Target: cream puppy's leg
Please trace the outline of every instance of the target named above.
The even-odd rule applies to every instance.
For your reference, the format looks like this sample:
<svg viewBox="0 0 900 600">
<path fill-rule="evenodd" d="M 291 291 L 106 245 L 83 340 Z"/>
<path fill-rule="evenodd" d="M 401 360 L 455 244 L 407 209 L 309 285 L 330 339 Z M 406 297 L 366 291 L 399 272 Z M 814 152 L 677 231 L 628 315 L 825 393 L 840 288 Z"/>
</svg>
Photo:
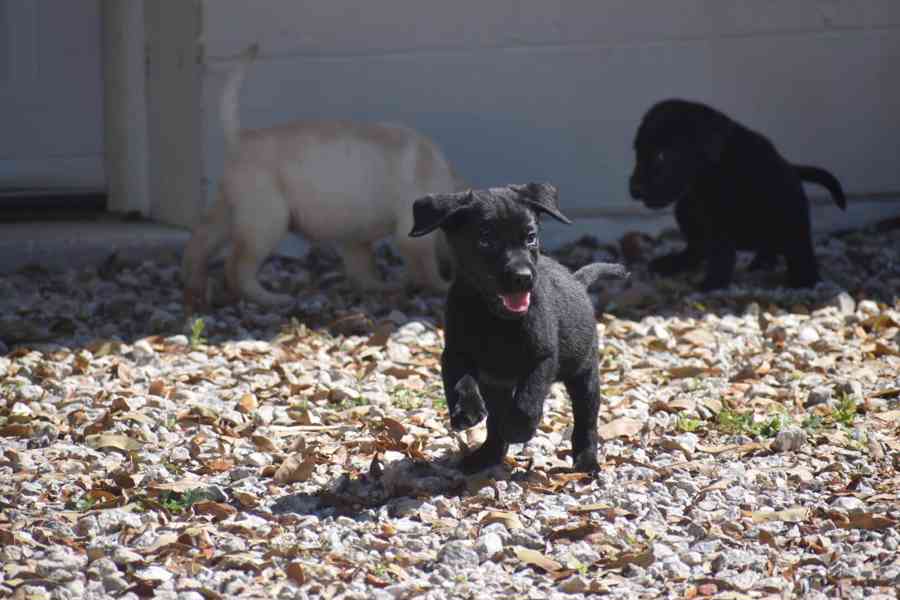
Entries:
<svg viewBox="0 0 900 600">
<path fill-rule="evenodd" d="M 437 232 L 425 236 L 413 238 L 408 236 L 408 229 L 404 228 L 402 233 L 398 231 L 394 238 L 394 242 L 405 263 L 406 283 L 410 286 L 426 288 L 439 293 L 444 293 L 449 289 L 450 283 L 441 276 L 436 244 L 438 243 Z"/>
<path fill-rule="evenodd" d="M 231 227 L 231 213 L 230 208 L 221 191 L 214 205 L 204 219 L 194 230 L 185 250 L 182 265 L 182 277 L 184 288 L 184 301 L 188 311 L 206 308 L 208 303 L 207 276 L 209 258 L 223 247 L 228 239 Z"/>
<path fill-rule="evenodd" d="M 276 182 L 265 173 L 245 172 L 229 181 L 226 189 L 228 194 L 240 194 L 240 199 L 232 203 L 233 216 L 232 221 L 233 230 L 232 251 L 226 263 L 226 280 L 232 292 L 239 296 L 265 306 L 283 305 L 292 302 L 292 296 L 272 293 L 264 289 L 257 279 L 259 267 L 272 252 L 287 232 L 290 217 L 287 207 Z"/>
<path fill-rule="evenodd" d="M 388 291 L 395 288 L 380 278 L 376 267 L 373 249 L 371 242 L 360 242 L 345 242 L 339 245 L 337 249 L 342 259 L 346 274 L 349 281 L 353 286 L 361 290 L 382 291 Z"/>
</svg>

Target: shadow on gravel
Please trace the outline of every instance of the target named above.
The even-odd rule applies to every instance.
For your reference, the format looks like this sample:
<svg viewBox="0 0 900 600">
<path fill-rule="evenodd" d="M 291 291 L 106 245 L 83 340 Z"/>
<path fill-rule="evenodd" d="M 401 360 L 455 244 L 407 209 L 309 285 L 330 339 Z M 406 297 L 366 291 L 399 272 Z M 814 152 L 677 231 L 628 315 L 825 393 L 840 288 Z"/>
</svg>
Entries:
<svg viewBox="0 0 900 600">
<path fill-rule="evenodd" d="M 639 320 L 650 315 L 700 319 L 709 314 L 720 316 L 768 312 L 775 314 L 779 312 L 807 313 L 832 305 L 845 314 L 851 313 L 858 302 L 868 300 L 893 306 L 900 302 L 900 217 L 883 221 L 865 229 L 839 232 L 816 237 L 816 252 L 823 281 L 812 289 L 795 289 L 784 287 L 786 273 L 783 259 L 770 271 L 749 271 L 747 267 L 752 257 L 750 253 L 739 253 L 738 265 L 732 285 L 727 290 L 705 293 L 696 291 L 704 273 L 702 268 L 670 277 L 660 277 L 649 273 L 647 266 L 651 258 L 683 248 L 684 243 L 677 231 L 669 231 L 655 238 L 636 232 L 628 233 L 615 244 L 604 244 L 589 236 L 572 242 L 554 252 L 554 256 L 572 270 L 597 260 L 624 262 L 631 273 L 630 279 L 623 282 L 610 281 L 592 291 L 597 311 L 622 319 Z"/>
<path fill-rule="evenodd" d="M 398 324 L 417 319 L 433 326 L 443 322 L 443 298 L 429 294 L 398 292 L 362 294 L 349 288 L 336 255 L 325 249 L 314 249 L 301 259 L 272 258 L 261 268 L 260 279 L 266 287 L 296 298 L 291 306 L 270 309 L 250 303 L 233 301 L 224 293 L 222 262 L 210 266 L 210 278 L 213 300 L 211 309 L 188 316 L 182 301 L 180 257 L 173 254 L 142 262 L 124 259 L 113 253 L 102 265 L 61 272 L 30 265 L 12 274 L 0 276 L 0 355 L 20 349 L 54 350 L 64 347 L 74 351 L 110 341 L 129 344 L 154 335 L 163 338 L 182 335 L 215 344 L 243 340 L 270 340 L 299 325 L 315 331 L 337 335 L 367 335 L 376 331 L 379 324 L 389 320 Z M 402 268 L 400 260 L 387 249 L 379 249 L 377 262 L 383 273 L 398 281 Z"/>
<path fill-rule="evenodd" d="M 566 469 L 556 468 L 546 473 L 515 467 L 509 460 L 502 465 L 471 475 L 465 475 L 456 467 L 460 456 L 455 454 L 449 457 L 431 461 L 407 457 L 385 464 L 374 458 L 367 473 L 348 474 L 342 473 L 316 493 L 291 494 L 277 499 L 271 511 L 276 514 L 312 514 L 331 509 L 338 514 L 353 516 L 363 510 L 387 506 L 390 517 L 399 517 L 413 510 L 429 499 L 437 496 L 454 497 L 476 494 L 486 486 L 500 480 L 519 482 L 528 482 L 532 485 L 551 485 L 550 478 L 554 475 L 561 475 L 566 480 L 591 478 L 589 474 L 573 473 Z"/>
<path fill-rule="evenodd" d="M 211 265 L 210 278 L 214 292 L 213 309 L 188 317 L 181 299 L 180 256 L 168 255 L 144 262 L 125 260 L 113 254 L 100 266 L 53 273 L 36 266 L 24 268 L 15 274 L 0 276 L 0 355 L 20 349 L 88 348 L 111 341 L 129 344 L 150 336 L 196 335 L 211 344 L 241 340 L 270 340 L 300 324 L 311 330 L 336 335 L 375 335 L 383 324 L 421 321 L 431 327 L 443 326 L 443 297 L 418 293 L 362 294 L 349 289 L 336 253 L 316 246 L 301 259 L 273 258 L 260 271 L 260 280 L 268 289 L 295 297 L 293 305 L 275 310 L 228 300 L 222 289 L 222 263 Z M 863 229 L 816 237 L 816 252 L 824 282 L 810 290 L 784 289 L 784 262 L 770 272 L 751 272 L 745 269 L 751 255 L 742 253 L 733 285 L 728 290 L 704 294 L 695 291 L 701 271 L 661 279 L 647 272 L 649 258 L 683 247 L 676 231 L 653 238 L 633 231 L 614 244 L 603 244 L 587 236 L 551 253 L 571 270 L 597 260 L 625 262 L 633 276 L 626 282 L 607 281 L 592 292 L 597 313 L 635 321 L 651 315 L 701 319 L 710 313 L 718 316 L 784 312 L 807 313 L 831 304 L 847 315 L 863 299 L 895 306 L 900 300 L 900 217 Z M 385 243 L 377 247 L 377 266 L 389 280 L 399 281 L 403 263 Z"/>
</svg>

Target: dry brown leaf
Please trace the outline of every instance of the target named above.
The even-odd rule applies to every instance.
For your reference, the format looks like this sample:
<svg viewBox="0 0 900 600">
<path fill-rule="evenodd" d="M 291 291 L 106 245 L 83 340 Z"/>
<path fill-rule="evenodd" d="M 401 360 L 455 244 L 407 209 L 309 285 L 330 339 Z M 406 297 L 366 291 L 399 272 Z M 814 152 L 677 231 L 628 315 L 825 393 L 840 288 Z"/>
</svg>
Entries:
<svg viewBox="0 0 900 600">
<path fill-rule="evenodd" d="M 161 397 L 166 397 L 168 394 L 168 389 L 164 381 L 160 380 L 155 380 L 150 383 L 148 390 L 148 394 Z"/>
<path fill-rule="evenodd" d="M 19 423 L 10 423 L 0 427 L 0 437 L 11 437 L 30 438 L 34 432 L 34 428 L 31 424 Z"/>
<path fill-rule="evenodd" d="M 390 366 L 383 371 L 384 374 L 392 376 L 398 379 L 405 379 L 411 376 L 416 374 L 415 369 L 405 367 L 397 366 Z"/>
<path fill-rule="evenodd" d="M 126 452 L 132 452 L 141 449 L 142 445 L 141 443 L 127 436 L 118 434 L 96 434 L 87 436 L 84 443 L 89 447 L 96 450 L 105 449 L 114 449 Z"/>
<path fill-rule="evenodd" d="M 403 568 L 396 564 L 392 563 L 386 566 L 386 570 L 394 574 L 395 577 L 400 581 L 405 581 L 411 578 L 410 576 Z"/>
<path fill-rule="evenodd" d="M 215 473 L 229 472 L 234 466 L 234 460 L 231 458 L 222 456 L 208 460 L 203 462 L 204 466 L 208 472 Z"/>
<path fill-rule="evenodd" d="M 618 437 L 629 437 L 638 433 L 644 427 L 644 422 L 640 420 L 628 417 L 620 417 L 608 423 L 598 426 L 598 432 L 601 438 L 606 441 L 614 439 Z"/>
<path fill-rule="evenodd" d="M 242 395 L 238 402 L 237 410 L 246 414 L 253 414 L 257 409 L 259 404 L 255 395 L 250 393 Z"/>
<path fill-rule="evenodd" d="M 288 411 L 288 416 L 294 421 L 303 426 L 316 426 L 321 425 L 321 419 L 314 413 L 309 410 L 304 408 L 305 409 L 293 409 Z"/>
<path fill-rule="evenodd" d="M 311 477 L 315 469 L 316 463 L 310 458 L 305 459 L 301 456 L 297 455 L 292 455 L 285 460 L 278 468 L 275 472 L 273 479 L 276 483 L 284 485 L 290 483 L 306 481 Z"/>
<path fill-rule="evenodd" d="M 706 494 L 713 491 L 719 491 L 727 489 L 734 483 L 734 479 L 721 479 L 702 488 L 698 492 L 698 496 Z"/>
<path fill-rule="evenodd" d="M 612 558 L 601 561 L 605 569 L 620 569 L 632 564 L 637 566 L 646 567 L 652 564 L 655 559 L 652 548 L 647 548 L 639 551 L 622 553 Z"/>
<path fill-rule="evenodd" d="M 777 540 L 774 535 L 770 532 L 766 530 L 760 530 L 758 537 L 759 541 L 773 548 L 778 548 Z"/>
<path fill-rule="evenodd" d="M 407 434 L 407 429 L 402 423 L 394 419 L 385 416 L 382 420 L 382 425 L 392 439 L 397 442 L 400 442 L 403 437 Z"/>
<path fill-rule="evenodd" d="M 682 452 L 690 460 L 693 456 L 693 451 L 689 448 L 680 443 L 676 439 L 670 438 L 663 438 L 659 443 L 661 447 L 667 450 L 673 450 Z"/>
<path fill-rule="evenodd" d="M 262 435 L 254 434 L 251 439 L 258 450 L 270 453 L 278 453 L 280 448 L 273 442 L 271 438 Z"/>
<path fill-rule="evenodd" d="M 96 359 L 98 358 L 116 353 L 122 348 L 122 342 L 114 340 L 105 340 L 101 339 L 90 342 L 86 345 L 86 349 L 90 351 Z"/>
<path fill-rule="evenodd" d="M 480 523 L 482 527 L 493 523 L 501 523 L 505 526 L 507 530 L 520 529 L 524 527 L 519 517 L 516 513 L 505 511 L 490 511 L 481 519 Z"/>
<path fill-rule="evenodd" d="M 393 322 L 385 321 L 376 325 L 373 332 L 366 343 L 370 346 L 380 347 L 385 346 L 396 327 Z"/>
<path fill-rule="evenodd" d="M 670 377 L 677 379 L 680 378 L 686 378 L 695 377 L 709 372 L 709 369 L 703 367 L 688 365 L 683 366 L 678 366 L 670 367 L 667 371 Z"/>
<path fill-rule="evenodd" d="M 792 522 L 796 523 L 808 520 L 810 516 L 810 509 L 807 507 L 798 506 L 778 511 L 755 511 L 748 514 L 755 523 L 782 522 Z"/>
<path fill-rule="evenodd" d="M 103 509 L 112 508 L 118 506 L 122 500 L 121 497 L 106 490 L 96 489 L 92 489 L 86 494 L 94 503 L 91 508 L 98 509 Z"/>
<path fill-rule="evenodd" d="M 592 534 L 600 530 L 599 524 L 587 523 L 583 523 L 575 526 L 559 528 L 550 532 L 549 539 L 553 540 L 564 539 L 575 541 L 581 540 Z"/>
<path fill-rule="evenodd" d="M 195 514 L 200 514 L 209 515 L 213 517 L 215 521 L 223 520 L 237 513 L 237 509 L 228 504 L 212 501 L 200 501 L 190 505 Z"/>
<path fill-rule="evenodd" d="M 154 483 L 148 486 L 148 492 L 155 495 L 165 492 L 173 492 L 183 494 L 195 490 L 203 490 L 208 486 L 204 482 L 196 479 L 184 479 L 179 481 L 166 483 L 164 482 L 158 483 Z"/>
<path fill-rule="evenodd" d="M 550 574 L 563 570 L 563 565 L 539 552 L 531 549 L 520 546 L 514 546 L 513 549 L 516 556 L 521 562 L 528 566 L 536 567 Z"/>
<path fill-rule="evenodd" d="M 242 507 L 248 509 L 255 508 L 259 503 L 259 498 L 253 494 L 239 490 L 232 490 L 232 493 L 236 500 L 240 503 Z"/>
<path fill-rule="evenodd" d="M 110 475 L 113 480 L 120 488 L 127 489 L 132 489 L 138 486 L 143 480 L 144 476 L 143 474 L 129 473 L 123 470 L 117 470 Z"/>
<path fill-rule="evenodd" d="M 836 521 L 835 524 L 839 527 L 849 529 L 857 529 L 876 530 L 896 527 L 899 524 L 897 520 L 889 517 L 868 512 L 858 512 L 850 512 L 846 517 L 846 520 Z"/>
<path fill-rule="evenodd" d="M 695 346 L 703 347 L 715 345 L 716 341 L 716 337 L 713 333 L 705 329 L 698 328 L 696 329 L 689 330 L 680 335 L 680 340 Z"/>
<path fill-rule="evenodd" d="M 298 562 L 290 562 L 285 568 L 285 572 L 288 578 L 298 586 L 302 586 L 307 582 L 307 578 L 305 570 L 302 564 Z"/>
<path fill-rule="evenodd" d="M 367 573 L 364 578 L 365 583 L 373 587 L 378 588 L 384 588 L 390 585 L 390 581 L 381 578 L 371 573 Z"/>
<path fill-rule="evenodd" d="M 667 403 L 667 407 L 670 412 L 675 412 L 684 411 L 689 412 L 695 410 L 696 406 L 696 401 L 688 396 L 679 396 L 672 399 Z"/>
</svg>

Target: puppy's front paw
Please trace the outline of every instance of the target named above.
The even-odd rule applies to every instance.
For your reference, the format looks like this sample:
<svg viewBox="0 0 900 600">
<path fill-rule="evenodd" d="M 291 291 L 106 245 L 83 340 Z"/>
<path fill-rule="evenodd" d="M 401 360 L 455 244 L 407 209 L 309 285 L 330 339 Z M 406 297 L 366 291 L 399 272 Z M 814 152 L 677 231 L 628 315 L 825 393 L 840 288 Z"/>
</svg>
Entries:
<svg viewBox="0 0 900 600">
<path fill-rule="evenodd" d="M 591 473 L 599 472 L 599 466 L 595 449 L 584 449 L 577 455 L 573 457 L 573 469 L 578 472 Z"/>
<path fill-rule="evenodd" d="M 494 440 L 489 439 L 476 450 L 462 459 L 461 466 L 463 472 L 467 474 L 472 474 L 497 465 L 501 463 L 508 449 L 508 445 L 504 443 L 499 443 Z"/>
<path fill-rule="evenodd" d="M 541 418 L 541 413 L 531 414 L 518 407 L 511 407 L 503 419 L 499 424 L 500 430 L 500 434 L 503 440 L 509 443 L 524 443 L 530 440 L 535 434 Z"/>
<path fill-rule="evenodd" d="M 469 375 L 464 375 L 454 387 L 457 397 L 457 403 L 451 408 L 450 415 L 451 428 L 457 431 L 461 431 L 473 427 L 487 416 L 486 408 L 477 383 L 474 378 Z"/>
</svg>

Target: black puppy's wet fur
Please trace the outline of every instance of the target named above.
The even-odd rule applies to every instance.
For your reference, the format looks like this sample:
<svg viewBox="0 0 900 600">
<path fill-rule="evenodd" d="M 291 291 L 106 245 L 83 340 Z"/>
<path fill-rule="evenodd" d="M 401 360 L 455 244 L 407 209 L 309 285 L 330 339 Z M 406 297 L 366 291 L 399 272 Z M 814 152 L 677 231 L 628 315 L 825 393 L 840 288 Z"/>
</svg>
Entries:
<svg viewBox="0 0 900 600">
<path fill-rule="evenodd" d="M 778 256 L 783 254 L 787 263 L 789 286 L 807 287 L 819 282 L 819 272 L 813 250 L 808 199 L 802 185 L 803 180 L 820 184 L 828 189 L 842 209 L 847 205 L 843 191 L 835 176 L 817 167 L 793 165 L 783 158 L 768 139 L 732 120 L 722 113 L 703 104 L 681 100 L 666 100 L 655 105 L 643 117 L 635 139 L 636 165 L 630 180 L 631 195 L 651 208 L 661 208 L 674 202 L 676 220 L 688 244 L 683 251 L 660 257 L 650 262 L 650 270 L 666 276 L 697 267 L 705 260 L 708 266 L 700 289 L 711 290 L 728 286 L 732 281 L 738 249 L 756 251 L 750 269 L 771 269 L 776 265 Z"/>
<path fill-rule="evenodd" d="M 501 463 L 510 443 L 527 442 L 536 432 L 551 384 L 562 380 L 571 398 L 574 415 L 572 446 L 574 468 L 580 471 L 597 470 L 597 415 L 600 401 L 596 321 L 586 286 L 602 275 L 626 276 L 622 265 L 591 264 L 574 275 L 552 259 L 541 254 L 537 235 L 539 213 L 566 223 L 570 221 L 558 210 L 556 188 L 546 184 L 525 185 L 429 196 L 415 201 L 413 236 L 423 235 L 440 227 L 445 232 L 458 269 L 448 294 L 445 319 L 445 348 L 442 355 L 442 377 L 453 429 L 467 429 L 487 417 L 487 439 L 481 447 L 463 459 L 463 469 L 470 473 Z M 503 306 L 499 294 L 531 290 L 531 303 L 526 313 L 517 315 Z"/>
</svg>

